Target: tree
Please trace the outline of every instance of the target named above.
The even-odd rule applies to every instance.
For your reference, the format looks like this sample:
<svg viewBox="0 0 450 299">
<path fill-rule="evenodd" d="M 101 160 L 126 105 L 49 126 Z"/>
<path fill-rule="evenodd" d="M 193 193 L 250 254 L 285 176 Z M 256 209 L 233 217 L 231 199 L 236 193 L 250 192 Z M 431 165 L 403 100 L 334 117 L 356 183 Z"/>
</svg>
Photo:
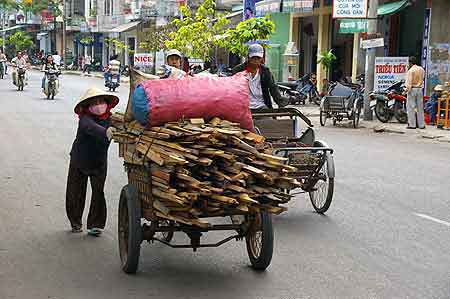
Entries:
<svg viewBox="0 0 450 299">
<path fill-rule="evenodd" d="M 29 48 L 34 45 L 32 38 L 26 33 L 22 31 L 19 31 L 8 37 L 8 44 L 14 46 L 16 51 L 21 51 L 25 50 Z"/>
<path fill-rule="evenodd" d="M 123 42 L 114 38 L 107 38 L 106 37 L 105 42 L 109 43 L 109 42 L 113 44 L 117 52 L 121 53 L 125 50 L 128 49 L 128 53 L 130 54 L 134 54 L 134 50 L 129 50 L 129 46 L 127 45 Z"/>
<path fill-rule="evenodd" d="M 26 12 L 31 12 L 35 14 L 39 13 L 44 10 L 50 10 L 52 11 L 52 15 L 56 17 L 62 15 L 62 12 L 59 7 L 62 3 L 62 1 L 60 0 L 21 0 L 18 4 L 19 8 Z"/>
<path fill-rule="evenodd" d="M 168 37 L 170 33 L 175 31 L 176 27 L 172 24 L 168 24 L 163 26 L 150 28 L 151 30 L 145 32 L 145 40 L 140 43 L 139 47 L 147 51 L 152 52 L 157 52 L 161 50 L 166 50 L 168 49 L 165 42 L 170 38 Z"/>
<path fill-rule="evenodd" d="M 332 50 L 328 50 L 330 51 L 323 51 L 319 56 L 317 62 L 325 67 L 325 68 L 328 72 L 332 66 L 337 59 L 335 55 L 333 54 Z"/>
<path fill-rule="evenodd" d="M 169 34 L 168 39 L 164 43 L 167 48 L 176 49 L 180 51 L 189 57 L 202 59 L 206 61 L 210 56 L 213 48 L 217 43 L 217 38 L 215 37 L 222 35 L 225 31 L 226 26 L 229 22 L 224 16 L 220 15 L 216 16 L 215 11 L 216 5 L 214 0 L 205 0 L 198 8 L 194 14 L 187 6 L 181 6 L 180 11 L 182 15 L 182 18 L 172 21 L 172 25 L 177 29 Z"/>
<path fill-rule="evenodd" d="M 242 56 L 246 56 L 248 51 L 248 43 L 253 41 L 266 40 L 274 33 L 275 29 L 275 23 L 267 16 L 263 18 L 251 18 L 239 23 L 235 28 L 231 28 L 225 31 L 223 35 L 218 38 L 217 42 L 220 47 L 225 49 L 235 54 Z"/>
</svg>

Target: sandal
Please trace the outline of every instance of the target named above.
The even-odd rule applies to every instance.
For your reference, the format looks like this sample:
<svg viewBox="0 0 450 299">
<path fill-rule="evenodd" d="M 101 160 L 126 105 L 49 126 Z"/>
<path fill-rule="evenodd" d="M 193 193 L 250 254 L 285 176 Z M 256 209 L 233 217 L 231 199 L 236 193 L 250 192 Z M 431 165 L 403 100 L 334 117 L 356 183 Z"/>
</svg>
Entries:
<svg viewBox="0 0 450 299">
<path fill-rule="evenodd" d="M 87 234 L 91 236 L 99 237 L 102 233 L 102 230 L 98 228 L 93 228 L 89 229 Z"/>
</svg>

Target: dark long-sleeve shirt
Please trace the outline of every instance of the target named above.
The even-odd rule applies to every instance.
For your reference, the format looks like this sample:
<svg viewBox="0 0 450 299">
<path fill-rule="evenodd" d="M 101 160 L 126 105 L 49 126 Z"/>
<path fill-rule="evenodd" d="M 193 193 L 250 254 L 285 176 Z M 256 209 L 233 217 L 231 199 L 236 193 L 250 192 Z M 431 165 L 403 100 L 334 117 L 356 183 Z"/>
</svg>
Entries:
<svg viewBox="0 0 450 299">
<path fill-rule="evenodd" d="M 106 131 L 109 127 L 111 123 L 110 118 L 103 120 L 99 120 L 89 115 L 80 115 L 79 124 L 76 137 L 73 143 L 71 153 L 71 163 L 83 171 L 91 172 L 106 166 L 107 164 L 107 154 L 110 143 L 107 138 Z"/>
</svg>

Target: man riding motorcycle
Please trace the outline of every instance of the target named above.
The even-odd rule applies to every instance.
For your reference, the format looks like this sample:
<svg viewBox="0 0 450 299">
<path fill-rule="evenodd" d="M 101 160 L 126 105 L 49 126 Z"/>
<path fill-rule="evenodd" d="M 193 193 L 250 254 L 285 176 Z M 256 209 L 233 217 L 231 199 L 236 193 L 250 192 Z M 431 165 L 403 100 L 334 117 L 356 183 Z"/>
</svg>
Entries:
<svg viewBox="0 0 450 299">
<path fill-rule="evenodd" d="M 114 75 L 118 76 L 118 82 L 120 82 L 120 65 L 121 65 L 120 61 L 117 60 L 118 56 L 119 55 L 112 55 L 107 67 L 105 69 L 105 75 L 104 73 L 105 80 L 105 84 L 111 80 L 113 76 Z"/>
<path fill-rule="evenodd" d="M 18 51 L 16 55 L 11 61 L 11 63 L 14 67 L 12 74 L 13 84 L 16 85 L 17 85 L 17 68 L 20 67 L 27 69 L 27 64 L 26 60 L 23 56 L 22 52 L 20 51 Z"/>
</svg>

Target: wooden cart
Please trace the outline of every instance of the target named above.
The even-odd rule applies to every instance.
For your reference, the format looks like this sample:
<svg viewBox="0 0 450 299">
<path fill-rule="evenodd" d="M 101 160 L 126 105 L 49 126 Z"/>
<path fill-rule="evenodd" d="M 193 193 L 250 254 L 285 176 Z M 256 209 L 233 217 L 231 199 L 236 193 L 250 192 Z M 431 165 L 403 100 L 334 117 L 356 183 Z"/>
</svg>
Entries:
<svg viewBox="0 0 450 299">
<path fill-rule="evenodd" d="M 329 208 L 333 199 L 335 170 L 334 166 L 333 151 L 324 141 L 316 140 L 311 121 L 297 109 L 293 108 L 282 108 L 280 109 L 270 109 L 256 110 L 252 111 L 255 126 L 261 135 L 266 136 L 266 141 L 272 144 L 274 154 L 288 158 L 288 164 L 295 167 L 299 170 L 292 176 L 302 183 L 301 191 L 297 190 L 286 190 L 292 194 L 308 193 L 312 204 L 315 210 L 319 213 L 325 213 Z M 299 119 L 304 121 L 308 127 L 300 136 L 296 136 L 296 125 Z"/>
<path fill-rule="evenodd" d="M 247 251 L 252 267 L 256 270 L 264 270 L 270 265 L 273 251 L 273 231 L 271 214 L 262 209 L 258 212 L 252 212 L 236 214 L 236 211 L 219 215 L 223 217 L 230 216 L 240 216 L 240 220 L 232 218 L 231 223 L 209 225 L 205 226 L 201 222 L 195 223 L 181 221 L 162 214 L 153 208 L 152 189 L 152 182 L 149 169 L 150 165 L 140 165 L 124 164 L 128 175 L 128 184 L 122 188 L 119 205 L 118 235 L 120 255 L 123 271 L 130 274 L 136 272 L 138 268 L 141 243 L 146 240 L 150 243 L 157 241 L 173 248 L 192 248 L 195 252 L 197 248 L 210 247 L 217 247 L 232 240 L 246 240 Z M 201 242 L 201 235 L 210 231 L 232 231 L 232 235 L 215 243 L 205 244 Z M 175 244 L 171 243 L 174 232 L 184 232 L 190 239 L 190 244 Z M 218 215 L 204 214 L 198 218 L 217 217 Z"/>
</svg>

